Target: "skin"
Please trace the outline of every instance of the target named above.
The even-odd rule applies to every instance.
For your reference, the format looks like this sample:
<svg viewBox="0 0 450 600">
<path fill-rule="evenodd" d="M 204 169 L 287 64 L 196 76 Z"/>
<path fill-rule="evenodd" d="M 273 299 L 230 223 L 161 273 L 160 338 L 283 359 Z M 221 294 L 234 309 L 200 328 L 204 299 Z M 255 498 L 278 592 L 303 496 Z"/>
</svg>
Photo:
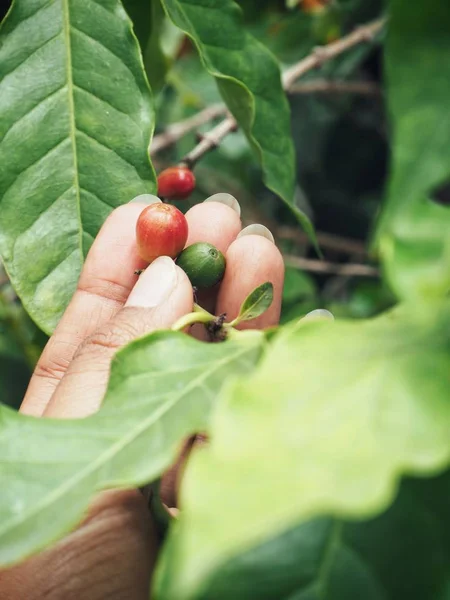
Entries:
<svg viewBox="0 0 450 600">
<path fill-rule="evenodd" d="M 159 328 L 166 328 L 192 309 L 192 289 L 184 272 L 176 266 L 176 286 L 168 298 L 160 305 L 150 307 L 126 305 L 128 299 L 136 299 L 138 294 L 136 270 L 146 266 L 137 253 L 135 238 L 136 221 L 144 206 L 139 204 L 129 204 L 116 209 L 105 222 L 88 256 L 75 293 L 62 319 L 40 358 L 21 407 L 23 413 L 39 417 L 80 418 L 98 411 L 106 387 L 111 359 L 118 348 L 135 338 Z M 95 498 L 83 523 L 73 532 L 50 548 L 18 565 L 0 572 L 0 597 L 4 600 L 72 600 L 84 598 L 91 600 L 147 600 L 151 577 L 158 551 L 154 525 L 148 512 L 143 494 L 136 490 L 114 490 L 101 493 Z M 218 313 L 227 312 L 229 320 L 234 318 L 247 294 L 268 279 L 274 284 L 274 302 L 266 313 L 243 327 L 265 328 L 275 325 L 279 319 L 284 272 L 282 258 L 276 246 L 262 236 L 250 235 L 235 239 L 241 228 L 239 217 L 232 209 L 222 204 L 211 202 L 193 207 L 187 214 L 189 229 L 188 245 L 201 240 L 212 243 L 227 256 L 226 276 L 219 288 L 206 295 L 207 305 Z M 177 473 L 176 466 L 167 475 L 164 482 L 167 496 L 173 498 Z"/>
</svg>

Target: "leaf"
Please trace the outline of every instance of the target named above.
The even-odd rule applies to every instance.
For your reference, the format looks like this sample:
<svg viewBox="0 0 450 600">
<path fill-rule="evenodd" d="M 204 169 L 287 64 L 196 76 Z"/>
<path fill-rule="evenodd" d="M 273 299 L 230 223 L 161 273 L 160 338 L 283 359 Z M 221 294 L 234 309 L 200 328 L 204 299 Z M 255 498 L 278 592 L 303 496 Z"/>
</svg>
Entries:
<svg viewBox="0 0 450 600">
<path fill-rule="evenodd" d="M 123 4 L 133 23 L 133 28 L 140 45 L 146 73 L 153 92 L 159 91 L 163 84 L 167 70 L 168 62 L 162 50 L 160 37 L 165 15 L 161 5 L 160 0 L 124 0 Z"/>
<path fill-rule="evenodd" d="M 436 600 L 437 594 L 443 587 L 449 572 L 448 548 L 443 532 L 448 516 L 447 506 L 449 475 L 429 480 L 410 480 L 404 483 L 394 504 L 383 514 L 367 521 L 348 522 L 327 518 L 318 518 L 289 529 L 235 556 L 216 572 L 199 597 L 203 599 L 226 600 L 288 600 L 294 598 L 317 600 L 385 600 L 389 599 Z M 441 510 L 435 504 L 440 497 L 443 501 Z"/>
<path fill-rule="evenodd" d="M 265 282 L 253 290 L 247 297 L 242 304 L 238 316 L 232 322 L 233 326 L 244 321 L 249 321 L 263 314 L 270 306 L 273 300 L 273 284 L 270 282 Z"/>
<path fill-rule="evenodd" d="M 216 78 L 219 90 L 228 107 L 245 133 L 263 168 L 264 180 L 267 187 L 280 196 L 293 211 L 312 240 L 316 242 L 313 227 L 308 217 L 294 205 L 295 165 L 295 154 L 290 129 L 289 106 L 281 85 L 280 72 L 277 61 L 265 47 L 244 29 L 241 8 L 231 0 L 162 0 L 162 4 L 171 20 L 194 41 L 206 70 Z"/>
<path fill-rule="evenodd" d="M 101 225 L 112 209 L 142 192 L 155 192 L 155 176 L 148 157 L 148 147 L 153 127 L 152 100 L 143 69 L 137 42 L 131 31 L 130 23 L 118 0 L 16 0 L 0 30 L 0 115 L 0 251 L 13 284 L 26 309 L 44 331 L 51 333 L 74 291 L 84 258 Z"/>
<path fill-rule="evenodd" d="M 0 565 L 10 564 L 27 556 L 60 537 L 79 522 L 94 493 L 106 488 L 129 488 L 147 483 L 155 479 L 174 461 L 177 451 L 186 437 L 198 431 L 207 431 L 210 410 L 226 378 L 237 373 L 248 373 L 259 358 L 264 338 L 261 332 L 242 332 L 238 337 L 220 344 L 205 344 L 183 334 L 171 332 L 158 332 L 136 341 L 117 353 L 113 361 L 109 385 L 102 408 L 96 415 L 80 420 L 39 419 L 23 416 L 0 405 L 0 480 L 3 484 L 0 499 Z"/>
<path fill-rule="evenodd" d="M 159 569 L 156 586 L 158 600 L 183 598 L 200 598 L 212 580 L 226 564 L 254 546 L 314 517 L 326 516 L 359 519 L 377 514 L 392 502 L 399 477 L 405 473 L 432 474 L 450 463 L 450 404 L 448 400 L 448 374 L 450 370 L 450 307 L 432 304 L 426 311 L 423 306 L 402 307 L 373 320 L 354 322 L 313 322 L 295 326 L 278 335 L 262 362 L 251 376 L 227 386 L 212 419 L 209 446 L 191 457 L 185 476 L 181 499 L 181 516 Z"/>
<path fill-rule="evenodd" d="M 450 289 L 450 208 L 431 201 L 433 190 L 450 179 L 450 150 L 448 142 L 450 134 L 450 119 L 448 111 L 448 100 L 450 94 L 450 11 L 447 4 L 438 0 L 410 2 L 406 0 L 394 0 L 391 5 L 386 61 L 389 105 L 394 133 L 393 155 L 387 202 L 379 226 L 377 243 L 389 282 L 399 298 L 423 297 L 430 298 L 447 294 Z"/>
</svg>

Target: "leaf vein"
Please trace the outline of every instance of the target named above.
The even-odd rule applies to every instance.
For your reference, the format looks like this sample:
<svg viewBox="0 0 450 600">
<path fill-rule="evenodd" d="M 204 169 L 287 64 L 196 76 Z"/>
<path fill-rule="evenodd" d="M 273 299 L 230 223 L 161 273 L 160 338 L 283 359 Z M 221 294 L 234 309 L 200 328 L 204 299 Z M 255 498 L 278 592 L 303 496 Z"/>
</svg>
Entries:
<svg viewBox="0 0 450 600">
<path fill-rule="evenodd" d="M 106 105 L 116 111 L 128 117 L 133 123 L 137 128 L 137 124 L 130 114 L 118 108 L 108 101 L 98 96 L 92 92 L 83 87 L 78 84 L 74 83 L 74 87 L 80 91 L 96 99 L 100 102 Z"/>
<path fill-rule="evenodd" d="M 137 173 L 137 170 L 135 166 L 130 161 L 126 159 L 122 156 L 113 148 L 100 141 L 79 128 L 77 128 L 77 132 L 83 135 L 89 139 L 97 143 L 97 144 L 113 153 L 120 159 L 129 166 Z"/>
<path fill-rule="evenodd" d="M 49 149 L 42 155 L 22 170 L 14 179 L 8 186 L 4 192 L 2 192 L 2 196 L 4 197 L 14 185 L 20 177 L 30 169 L 38 164 L 56 150 L 69 139 L 65 136 L 63 139 L 56 143 L 53 147 Z"/>
<path fill-rule="evenodd" d="M 60 92 L 66 87 L 66 82 L 64 84 L 44 98 L 40 100 L 31 108 L 17 120 L 13 122 L 3 135 L 2 143 L 5 140 L 9 132 L 19 124 L 23 120 L 48 100 L 51 99 Z"/>
<path fill-rule="evenodd" d="M 37 47 L 18 64 L 11 69 L 11 70 L 4 74 L 2 74 L 2 81 L 4 82 L 6 78 L 13 73 L 22 66 L 40 50 L 56 38 L 61 35 L 62 31 L 60 30 L 54 35 L 49 38 Z"/>
<path fill-rule="evenodd" d="M 104 49 L 112 56 L 117 60 L 127 69 L 134 79 L 137 78 L 133 72 L 130 68 L 124 61 L 121 57 L 114 53 L 113 51 L 100 41 L 93 37 L 88 34 L 74 25 L 70 25 L 71 30 L 76 33 L 87 38 L 96 44 Z"/>
</svg>

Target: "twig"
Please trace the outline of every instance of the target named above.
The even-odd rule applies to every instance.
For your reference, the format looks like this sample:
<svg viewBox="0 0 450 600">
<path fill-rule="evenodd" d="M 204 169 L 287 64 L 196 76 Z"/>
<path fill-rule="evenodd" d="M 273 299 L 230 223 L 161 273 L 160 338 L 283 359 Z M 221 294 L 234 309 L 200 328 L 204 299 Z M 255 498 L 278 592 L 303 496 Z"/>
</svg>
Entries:
<svg viewBox="0 0 450 600">
<path fill-rule="evenodd" d="M 323 232 L 317 232 L 317 238 L 320 246 L 332 250 L 349 254 L 353 254 L 362 257 L 366 256 L 367 252 L 363 243 L 355 240 Z M 294 227 L 284 226 L 278 226 L 273 230 L 275 237 L 279 239 L 291 240 L 303 243 L 309 243 L 310 241 L 306 233 Z"/>
<path fill-rule="evenodd" d="M 381 91 L 378 85 L 372 82 L 366 82 L 364 81 L 358 82 L 336 81 L 318 80 L 304 83 L 294 84 L 289 88 L 289 94 L 295 94 L 332 93 L 355 94 L 374 96 L 381 96 Z"/>
<path fill-rule="evenodd" d="M 385 19 L 381 19 L 372 23 L 358 28 L 353 32 L 337 41 L 325 46 L 318 47 L 307 57 L 284 72 L 282 76 L 283 89 L 288 92 L 295 81 L 309 71 L 319 67 L 325 62 L 334 58 L 359 43 L 371 41 L 376 34 L 381 30 L 385 23 Z M 237 128 L 237 124 L 233 116 L 229 116 L 203 136 L 200 142 L 183 158 L 182 162 L 185 162 L 189 167 L 193 167 L 198 160 L 208 152 L 219 146 L 221 142 L 226 136 Z"/>
<path fill-rule="evenodd" d="M 283 89 L 289 90 L 292 84 L 306 73 L 311 70 L 318 68 L 331 59 L 336 57 L 352 47 L 361 43 L 372 41 L 374 37 L 383 27 L 385 23 L 385 19 L 381 19 L 364 26 L 359 27 L 352 33 L 336 41 L 325 46 L 318 47 L 307 57 L 286 70 L 282 76 Z"/>
<path fill-rule="evenodd" d="M 228 111 L 224 104 L 218 103 L 207 107 L 190 117 L 168 126 L 164 132 L 154 137 L 150 149 L 152 155 L 173 144 L 190 132 L 216 118 L 223 115 Z"/>
<path fill-rule="evenodd" d="M 290 255 L 284 255 L 286 265 L 298 268 L 307 271 L 319 273 L 327 273 L 339 275 L 369 277 L 376 277 L 380 275 L 376 268 L 369 265 L 357 264 L 340 264 L 327 262 L 319 260 L 302 258 Z"/>
<path fill-rule="evenodd" d="M 181 162 L 186 163 L 191 169 L 200 158 L 208 152 L 218 147 L 223 139 L 230 133 L 236 130 L 237 124 L 233 117 L 229 116 L 207 133 L 203 135 L 201 141 L 183 158 Z"/>
<path fill-rule="evenodd" d="M 217 103 L 205 108 L 192 116 L 168 126 L 164 132 L 155 136 L 153 139 L 150 150 L 152 156 L 175 143 L 183 137 L 192 131 L 214 119 L 227 113 L 227 108 L 225 104 Z M 380 88 L 374 82 L 356 82 L 319 80 L 298 84 L 293 84 L 287 91 L 290 95 L 320 93 L 343 93 L 376 96 L 382 96 Z"/>
</svg>

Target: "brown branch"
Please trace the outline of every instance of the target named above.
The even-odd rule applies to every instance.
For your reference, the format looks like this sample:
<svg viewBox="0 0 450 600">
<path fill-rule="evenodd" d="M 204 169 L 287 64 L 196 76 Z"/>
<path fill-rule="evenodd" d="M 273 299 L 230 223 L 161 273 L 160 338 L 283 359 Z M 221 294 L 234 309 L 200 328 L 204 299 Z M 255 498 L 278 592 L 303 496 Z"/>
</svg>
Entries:
<svg viewBox="0 0 450 600">
<path fill-rule="evenodd" d="M 184 157 L 181 162 L 185 163 L 188 167 L 192 168 L 200 158 L 210 151 L 218 147 L 223 139 L 230 133 L 236 130 L 237 124 L 235 120 L 232 116 L 229 116 L 208 132 L 202 136 L 201 141 L 186 155 Z"/>
<path fill-rule="evenodd" d="M 227 113 L 227 109 L 224 104 L 218 103 L 207 107 L 190 117 L 168 126 L 164 132 L 154 137 L 151 146 L 150 151 L 152 155 L 158 153 L 163 149 L 170 146 L 190 132 L 214 119 Z"/>
<path fill-rule="evenodd" d="M 289 92 L 292 95 L 297 94 L 332 93 L 355 94 L 371 96 L 381 96 L 381 91 L 378 85 L 372 82 L 366 82 L 364 81 L 358 82 L 318 80 L 304 83 L 294 84 L 290 87 Z"/>
<path fill-rule="evenodd" d="M 351 239 L 323 232 L 317 232 L 317 239 L 321 247 L 335 251 L 358 256 L 364 257 L 368 254 L 363 243 L 357 240 Z M 280 239 L 296 241 L 296 242 L 309 244 L 310 240 L 307 234 L 297 228 L 288 226 L 275 226 L 272 230 L 276 238 Z"/>
<path fill-rule="evenodd" d="M 385 19 L 379 20 L 358 28 L 353 32 L 337 41 L 325 46 L 318 47 L 307 57 L 284 72 L 282 76 L 283 89 L 288 92 L 295 81 L 309 71 L 315 69 L 349 49 L 358 44 L 371 41 L 374 37 L 383 27 L 385 23 Z M 192 168 L 200 158 L 208 152 L 218 147 L 223 139 L 230 133 L 236 130 L 237 126 L 235 119 L 230 115 L 220 123 L 203 136 L 200 142 L 186 155 L 182 161 Z"/>
<path fill-rule="evenodd" d="M 385 23 L 385 19 L 381 19 L 367 25 L 359 27 L 353 32 L 346 36 L 336 41 L 325 46 L 318 47 L 307 57 L 286 70 L 282 76 L 283 88 L 288 91 L 295 81 L 308 72 L 321 66 L 326 62 L 336 57 L 347 50 L 360 43 L 372 41 L 374 37 L 383 27 Z"/>
<path fill-rule="evenodd" d="M 371 277 L 375 277 L 379 276 L 378 270 L 373 266 L 361 264 L 341 264 L 328 262 L 319 260 L 302 258 L 291 255 L 284 255 L 285 263 L 287 265 L 307 271 L 318 273 L 324 273 L 348 276 Z"/>
</svg>

